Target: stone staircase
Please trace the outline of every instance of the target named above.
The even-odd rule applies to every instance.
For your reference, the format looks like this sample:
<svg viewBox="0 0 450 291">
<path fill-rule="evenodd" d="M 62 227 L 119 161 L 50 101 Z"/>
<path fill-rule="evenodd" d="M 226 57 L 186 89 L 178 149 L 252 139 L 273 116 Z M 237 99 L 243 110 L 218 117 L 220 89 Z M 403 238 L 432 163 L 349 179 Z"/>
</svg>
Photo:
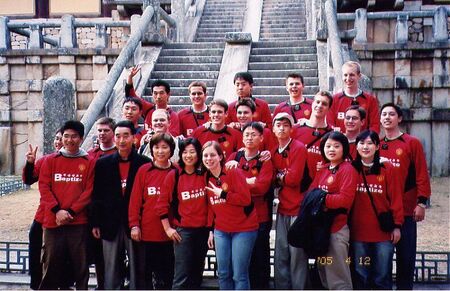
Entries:
<svg viewBox="0 0 450 291">
<path fill-rule="evenodd" d="M 306 39 L 306 28 L 305 5 L 304 0 L 264 0 L 263 5 L 260 33 L 260 41 L 289 40 L 301 40 Z"/>
<path fill-rule="evenodd" d="M 226 32 L 238 32 L 242 30 L 244 16 L 246 5 L 246 1 L 236 0 L 206 0 L 205 8 L 204 9 L 197 32 L 195 42 L 224 42 L 224 37 Z"/>
<path fill-rule="evenodd" d="M 206 42 L 202 43 L 179 43 L 165 44 L 151 74 L 143 97 L 151 101 L 151 91 L 150 86 L 153 81 L 157 79 L 162 79 L 168 82 L 171 86 L 170 106 L 177 111 L 191 104 L 188 93 L 188 86 L 193 81 L 201 81 L 205 82 L 208 88 L 207 94 L 211 98 L 213 97 L 222 59 L 225 44 L 222 42 Z"/>
</svg>

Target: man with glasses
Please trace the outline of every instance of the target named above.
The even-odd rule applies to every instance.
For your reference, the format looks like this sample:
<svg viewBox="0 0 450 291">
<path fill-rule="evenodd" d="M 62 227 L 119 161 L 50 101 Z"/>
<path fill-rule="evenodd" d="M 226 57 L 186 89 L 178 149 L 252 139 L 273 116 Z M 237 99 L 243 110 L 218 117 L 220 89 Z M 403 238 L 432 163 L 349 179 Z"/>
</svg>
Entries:
<svg viewBox="0 0 450 291">
<path fill-rule="evenodd" d="M 352 105 L 357 105 L 361 107 L 366 111 L 367 117 L 366 122 L 363 129 L 370 129 L 378 133 L 380 132 L 379 117 L 379 106 L 377 97 L 367 92 L 363 92 L 359 87 L 359 81 L 361 77 L 361 67 L 359 63 L 352 61 L 347 61 L 342 68 L 342 77 L 344 86 L 343 91 L 338 93 L 333 96 L 333 106 L 331 107 L 327 117 L 327 122 L 337 130 L 343 132 L 345 129 L 344 121 L 345 117 L 345 110 Z"/>
<path fill-rule="evenodd" d="M 345 133 L 344 133 L 347 138 L 349 142 L 350 148 L 350 156 L 353 161 L 356 157 L 357 151 L 355 142 L 357 137 L 361 131 L 365 123 L 366 115 L 365 109 L 357 105 L 353 105 L 346 109 L 345 114 L 344 127 L 345 125 Z"/>
</svg>

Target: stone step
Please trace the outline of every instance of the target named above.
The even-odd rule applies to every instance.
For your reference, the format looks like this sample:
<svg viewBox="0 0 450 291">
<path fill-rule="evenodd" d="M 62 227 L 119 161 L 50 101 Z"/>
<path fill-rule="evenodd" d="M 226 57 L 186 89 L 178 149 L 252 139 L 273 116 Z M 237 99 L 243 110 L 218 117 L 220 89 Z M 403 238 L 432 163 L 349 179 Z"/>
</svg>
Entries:
<svg viewBox="0 0 450 291">
<path fill-rule="evenodd" d="M 153 79 L 190 79 L 194 80 L 207 79 L 217 79 L 220 72 L 216 71 L 165 71 L 161 71 L 159 72 L 152 72 L 151 77 Z"/>
<path fill-rule="evenodd" d="M 302 62 L 306 61 L 315 62 L 317 61 L 317 56 L 314 54 L 293 54 L 291 55 L 251 55 L 249 61 L 250 62 L 272 62 L 270 61 L 277 62 Z"/>
<path fill-rule="evenodd" d="M 271 41 L 278 40 L 282 41 L 293 40 L 306 40 L 306 36 L 304 37 L 281 37 L 283 38 L 268 37 L 260 36 L 260 41 Z"/>
<path fill-rule="evenodd" d="M 217 80 L 215 79 L 198 79 L 194 80 L 188 79 L 170 79 L 170 85 L 174 87 L 184 87 L 187 91 L 189 86 L 191 82 L 196 81 L 200 81 L 205 83 L 208 89 L 209 88 L 214 88 L 216 84 Z M 305 84 L 306 82 L 306 77 L 305 79 Z M 151 82 L 148 83 L 151 84 Z M 315 84 L 310 84 L 313 85 Z"/>
<path fill-rule="evenodd" d="M 271 77 L 280 78 L 285 78 L 288 74 L 293 73 L 293 72 L 298 73 L 305 77 L 317 77 L 318 75 L 318 70 L 314 69 L 304 70 L 294 69 L 287 69 L 283 70 L 249 70 L 249 71 L 255 79 L 256 78 L 267 78 Z"/>
<path fill-rule="evenodd" d="M 316 41 L 314 40 L 300 41 L 296 40 L 298 41 L 283 41 L 269 42 L 271 41 L 263 42 L 253 42 L 252 44 L 252 48 L 270 48 L 291 47 L 316 47 Z"/>
<path fill-rule="evenodd" d="M 224 49 L 225 45 L 226 44 L 218 44 L 214 42 L 210 43 L 202 43 L 200 44 L 195 42 L 192 42 L 188 43 L 174 43 L 166 44 L 164 45 L 164 49 L 218 49 L 216 48 Z"/>
<path fill-rule="evenodd" d="M 311 54 L 316 53 L 316 48 L 314 47 L 280 47 L 278 48 L 274 47 L 271 47 L 267 48 L 252 48 L 252 50 L 251 54 L 256 55 L 263 55 L 282 54 Z"/>
<path fill-rule="evenodd" d="M 294 69 L 317 69 L 317 62 L 253 62 L 248 65 L 249 70 L 270 70 L 275 69 L 273 70 Z"/>
<path fill-rule="evenodd" d="M 220 63 L 193 63 L 189 64 L 183 63 L 163 63 L 165 64 L 156 63 L 154 69 L 154 71 L 179 71 L 183 70 L 190 71 L 219 71 L 220 69 Z"/>
<path fill-rule="evenodd" d="M 206 26 L 201 28 L 202 32 L 207 33 L 224 33 L 234 31 L 234 29 L 230 29 L 229 27 L 206 27 Z"/>
<path fill-rule="evenodd" d="M 287 100 L 288 100 L 289 97 L 286 90 L 284 93 L 280 95 L 276 95 L 262 94 L 261 95 L 257 94 L 252 94 L 253 97 L 260 98 L 265 100 L 270 104 L 278 105 L 278 104 Z M 313 94 L 303 94 L 304 97 L 311 99 L 313 99 L 315 93 Z"/>
<path fill-rule="evenodd" d="M 163 49 L 160 54 L 160 56 L 222 56 L 223 54 L 223 49 Z"/>
<path fill-rule="evenodd" d="M 301 20 L 289 19 L 280 19 L 276 20 L 272 19 L 266 19 L 262 18 L 264 19 L 261 22 L 261 26 L 272 25 L 283 25 L 287 23 L 301 25 L 306 25 L 306 21 Z"/>
<path fill-rule="evenodd" d="M 295 38 L 304 38 L 306 37 L 306 33 L 279 33 L 263 32 L 265 33 L 260 33 L 260 37 L 266 38 L 283 39 L 286 37 Z"/>
<path fill-rule="evenodd" d="M 287 75 L 282 78 L 254 78 L 254 86 L 285 86 L 286 80 Z M 318 86 L 319 82 L 318 78 L 316 77 L 304 77 L 304 85 L 311 86 Z"/>
<path fill-rule="evenodd" d="M 168 81 L 171 86 L 170 91 L 170 96 L 174 97 L 185 96 L 189 97 L 188 94 L 188 88 L 186 87 L 173 87 L 170 79 L 166 79 L 164 80 Z M 213 96 L 215 89 L 215 87 L 209 87 L 207 90 L 207 95 L 209 96 Z M 144 94 L 145 95 L 151 95 L 151 87 L 146 87 Z"/>
<path fill-rule="evenodd" d="M 199 38 L 203 38 L 214 37 L 214 38 L 223 37 L 224 39 L 226 32 L 206 32 L 201 31 L 203 30 L 198 30 L 200 31 L 197 31 L 197 35 L 195 35 Z M 238 31 L 234 29 L 230 29 L 228 32 L 236 32 Z"/>
<path fill-rule="evenodd" d="M 299 29 L 303 31 L 304 30 L 306 29 L 306 24 L 300 24 L 296 22 L 289 22 L 291 21 L 280 24 L 261 24 L 260 28 L 263 29 L 290 29 L 294 30 L 294 29 L 298 31 Z"/>
<path fill-rule="evenodd" d="M 160 56 L 158 59 L 158 63 L 210 63 L 217 63 L 221 64 L 222 56 Z M 203 43 L 198 43 L 201 44 Z"/>
<path fill-rule="evenodd" d="M 207 24 L 201 23 L 198 29 L 206 29 L 223 28 L 236 27 L 241 25 L 242 24 L 237 22 L 235 23 L 231 23 L 225 24 L 227 23 L 221 23 Z"/>
<path fill-rule="evenodd" d="M 253 94 L 258 95 L 265 95 L 269 96 L 276 95 L 282 95 L 287 93 L 285 86 L 281 87 L 269 86 L 270 87 L 258 86 L 254 86 L 252 92 Z M 319 86 L 306 86 L 303 91 L 306 94 L 314 94 L 319 90 Z"/>
<path fill-rule="evenodd" d="M 242 19 L 224 19 L 226 20 L 220 19 L 205 19 L 201 18 L 200 23 L 201 24 L 231 24 L 238 23 L 242 22 Z"/>
<path fill-rule="evenodd" d="M 196 37 L 196 41 L 199 42 L 224 42 L 225 40 L 225 38 L 223 37 Z"/>
</svg>

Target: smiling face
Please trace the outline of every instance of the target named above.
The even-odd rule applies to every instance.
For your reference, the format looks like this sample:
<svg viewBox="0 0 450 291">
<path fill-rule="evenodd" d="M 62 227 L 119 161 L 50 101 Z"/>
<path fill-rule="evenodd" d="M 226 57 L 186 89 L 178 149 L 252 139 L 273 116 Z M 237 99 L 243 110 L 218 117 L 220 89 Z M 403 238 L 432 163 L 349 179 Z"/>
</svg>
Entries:
<svg viewBox="0 0 450 291">
<path fill-rule="evenodd" d="M 254 149 L 259 149 L 260 146 L 263 140 L 263 138 L 259 131 L 254 128 L 253 129 L 250 125 L 244 130 L 243 135 L 243 141 L 245 148 L 253 150 Z"/>
<path fill-rule="evenodd" d="M 130 121 L 135 125 L 136 125 L 142 113 L 139 107 L 136 103 L 132 102 L 125 102 L 122 108 L 122 118 Z"/>
<path fill-rule="evenodd" d="M 170 145 L 168 144 L 164 141 L 161 141 L 156 144 L 152 147 L 153 160 L 159 164 L 165 164 L 170 158 L 171 154 Z"/>
<path fill-rule="evenodd" d="M 237 96 L 240 98 L 250 97 L 252 92 L 253 85 L 251 84 L 247 81 L 242 78 L 239 78 L 235 80 L 235 87 Z"/>
<path fill-rule="evenodd" d="M 295 78 L 289 77 L 286 81 L 286 89 L 288 92 L 291 98 L 296 99 L 300 98 L 301 97 L 303 92 L 304 86 L 302 83 L 300 78 Z"/>
<path fill-rule="evenodd" d="M 356 110 L 350 109 L 352 110 L 348 110 L 345 114 L 344 125 L 347 133 L 348 132 L 360 132 L 363 125 L 363 121 L 362 121 L 359 113 L 358 110 Z"/>
<path fill-rule="evenodd" d="M 133 146 L 134 138 L 134 137 L 131 131 L 128 127 L 117 127 L 114 132 L 114 139 L 115 145 L 121 155 L 126 155 L 131 152 Z"/>
<path fill-rule="evenodd" d="M 74 154 L 78 153 L 82 140 L 78 132 L 72 129 L 65 129 L 62 138 L 63 145 L 67 152 Z"/>
<path fill-rule="evenodd" d="M 357 145 L 357 150 L 362 159 L 366 161 L 373 161 L 374 156 L 376 152 L 379 148 L 379 146 L 375 144 L 369 136 L 364 140 L 359 141 Z"/>
<path fill-rule="evenodd" d="M 153 112 L 152 117 L 152 127 L 156 134 L 157 133 L 163 133 L 168 132 L 169 126 L 170 128 L 170 124 L 166 111 L 163 109 L 158 109 Z"/>
<path fill-rule="evenodd" d="M 330 105 L 330 101 L 328 97 L 320 95 L 315 95 L 314 100 L 312 106 L 312 111 L 314 115 L 315 116 L 321 118 L 325 118 L 329 110 Z"/>
<path fill-rule="evenodd" d="M 354 92 L 354 91 L 358 90 L 358 82 L 361 77 L 361 73 L 358 70 L 356 66 L 345 64 L 342 68 L 342 75 L 345 91 L 350 91 Z"/>
<path fill-rule="evenodd" d="M 399 124 L 402 120 L 402 117 L 399 117 L 396 111 L 393 107 L 388 106 L 384 108 L 383 109 L 380 116 L 380 122 L 382 126 L 385 130 L 390 130 L 398 128 Z"/>
<path fill-rule="evenodd" d="M 193 169 L 195 166 L 198 160 L 197 152 L 196 151 L 194 145 L 190 144 L 183 150 L 182 155 L 182 159 L 185 165 L 185 168 L 189 168 Z"/>
<path fill-rule="evenodd" d="M 220 169 L 221 165 L 220 163 L 224 156 L 220 156 L 214 147 L 214 146 L 211 145 L 203 149 L 202 154 L 202 160 L 204 165 L 208 170 L 213 171 L 219 169 Z"/>
<path fill-rule="evenodd" d="M 339 163 L 343 161 L 343 145 L 338 141 L 337 141 L 330 138 L 325 142 L 324 151 L 326 157 L 330 162 L 330 163 L 334 165 Z"/>
<path fill-rule="evenodd" d="M 167 91 L 166 93 L 166 88 L 163 86 L 154 86 L 152 91 L 153 99 L 158 109 L 159 108 L 166 108 L 168 104 L 168 102 L 170 95 Z"/>
<path fill-rule="evenodd" d="M 214 125 L 218 128 L 222 128 L 225 124 L 225 119 L 227 115 L 225 112 L 225 110 L 222 106 L 215 104 L 213 105 L 212 105 L 209 111 L 209 114 L 211 122 Z"/>
<path fill-rule="evenodd" d="M 195 106 L 200 107 L 204 106 L 207 96 L 203 90 L 204 89 L 200 86 L 192 86 L 189 91 L 191 103 Z"/>
<path fill-rule="evenodd" d="M 242 126 L 249 122 L 251 122 L 253 114 L 250 107 L 244 105 L 240 105 L 236 110 L 236 115 L 237 119 L 241 125 Z"/>
<path fill-rule="evenodd" d="M 56 134 L 54 138 L 53 145 L 56 151 L 59 151 L 63 146 L 62 136 L 61 132 L 60 132 L 56 133 Z"/>
</svg>

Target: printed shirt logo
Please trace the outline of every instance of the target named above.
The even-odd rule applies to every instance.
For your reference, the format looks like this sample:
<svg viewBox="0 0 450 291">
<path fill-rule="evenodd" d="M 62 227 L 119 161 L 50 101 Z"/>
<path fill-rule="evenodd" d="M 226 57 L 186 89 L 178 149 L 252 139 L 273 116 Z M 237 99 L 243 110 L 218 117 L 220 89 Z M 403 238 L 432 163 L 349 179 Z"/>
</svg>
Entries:
<svg viewBox="0 0 450 291">
<path fill-rule="evenodd" d="M 186 130 L 187 136 L 190 136 L 194 130 L 195 129 L 188 129 Z"/>
<path fill-rule="evenodd" d="M 383 194 L 383 187 L 382 185 L 374 184 L 368 184 L 369 192 L 370 190 L 371 194 Z M 364 183 L 361 183 L 357 185 L 357 191 L 360 192 L 367 193 L 367 191 L 366 187 Z"/>
<path fill-rule="evenodd" d="M 399 167 L 401 166 L 400 161 L 400 159 L 398 159 L 383 157 L 387 159 L 388 159 L 391 164 L 395 167 Z"/>
<path fill-rule="evenodd" d="M 223 144 L 224 147 L 227 148 L 231 145 L 230 144 L 228 141 L 224 141 Z"/>
<path fill-rule="evenodd" d="M 79 174 L 67 174 L 55 173 L 54 176 L 54 181 L 57 182 L 82 182 L 83 175 Z"/>
<path fill-rule="evenodd" d="M 333 176 L 329 176 L 327 179 L 327 184 L 329 184 L 329 185 L 333 183 L 334 181 L 334 177 Z"/>
<path fill-rule="evenodd" d="M 86 169 L 86 165 L 82 164 L 79 164 L 78 167 L 79 171 L 82 172 Z"/>
<path fill-rule="evenodd" d="M 397 148 L 399 149 L 396 149 L 396 155 L 401 156 L 403 154 L 403 150 L 401 148 Z"/>
<path fill-rule="evenodd" d="M 148 186 L 147 191 L 148 196 L 160 195 L 160 187 L 149 187 Z"/>
<path fill-rule="evenodd" d="M 221 187 L 223 191 L 226 191 L 224 192 L 228 191 L 229 187 L 227 183 L 223 183 Z"/>
<path fill-rule="evenodd" d="M 205 189 L 203 188 L 199 189 L 197 189 L 189 191 L 185 191 L 181 192 L 181 199 L 185 201 L 186 200 L 200 198 L 205 196 Z"/>
<path fill-rule="evenodd" d="M 321 154 L 319 146 L 315 145 L 314 145 L 307 149 L 307 152 L 310 153 L 318 155 L 322 155 Z M 320 142 L 320 141 L 321 140 L 317 141 Z"/>
<path fill-rule="evenodd" d="M 256 176 L 258 174 L 258 170 L 256 168 L 252 168 L 251 170 L 251 174 L 254 176 Z"/>
<path fill-rule="evenodd" d="M 337 117 L 338 119 L 343 120 L 345 117 L 345 112 L 338 112 Z"/>
<path fill-rule="evenodd" d="M 126 188 L 127 179 L 121 179 L 121 186 L 123 190 Z"/>
<path fill-rule="evenodd" d="M 377 181 L 382 182 L 383 182 L 385 178 L 384 175 L 378 175 L 377 177 Z"/>
<path fill-rule="evenodd" d="M 304 114 L 305 116 L 309 116 L 311 112 L 309 111 L 311 110 L 304 110 Z"/>
</svg>

